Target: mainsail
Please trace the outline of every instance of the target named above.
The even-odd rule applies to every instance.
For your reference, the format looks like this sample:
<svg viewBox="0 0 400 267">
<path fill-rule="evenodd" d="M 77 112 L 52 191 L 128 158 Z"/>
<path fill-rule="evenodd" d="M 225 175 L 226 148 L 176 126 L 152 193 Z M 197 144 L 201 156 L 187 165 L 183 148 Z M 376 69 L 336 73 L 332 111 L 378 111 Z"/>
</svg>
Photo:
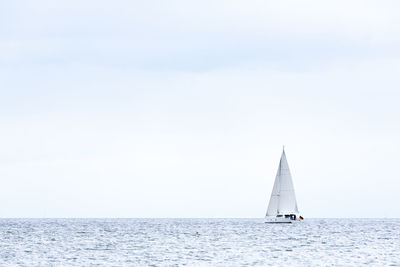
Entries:
<svg viewBox="0 0 400 267">
<path fill-rule="evenodd" d="M 272 192 L 266 216 L 272 216 L 292 214 L 298 214 L 298 209 L 291 175 L 286 157 L 284 149 L 283 150 L 279 165 Z"/>
</svg>

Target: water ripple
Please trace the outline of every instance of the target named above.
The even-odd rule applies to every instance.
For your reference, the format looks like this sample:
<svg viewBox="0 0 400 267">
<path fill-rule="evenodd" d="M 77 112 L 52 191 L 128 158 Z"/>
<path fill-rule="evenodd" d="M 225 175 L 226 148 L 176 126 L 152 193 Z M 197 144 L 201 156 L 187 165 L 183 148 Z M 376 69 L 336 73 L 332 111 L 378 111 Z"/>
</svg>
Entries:
<svg viewBox="0 0 400 267">
<path fill-rule="evenodd" d="M 0 266 L 8 265 L 31 266 L 89 266 L 93 265 L 122 266 L 221 266 L 320 265 L 327 266 L 348 265 L 393 266 L 400 266 L 400 219 L 309 219 L 300 223 L 291 225 L 283 224 L 264 224 L 262 219 L 0 219 Z"/>
</svg>

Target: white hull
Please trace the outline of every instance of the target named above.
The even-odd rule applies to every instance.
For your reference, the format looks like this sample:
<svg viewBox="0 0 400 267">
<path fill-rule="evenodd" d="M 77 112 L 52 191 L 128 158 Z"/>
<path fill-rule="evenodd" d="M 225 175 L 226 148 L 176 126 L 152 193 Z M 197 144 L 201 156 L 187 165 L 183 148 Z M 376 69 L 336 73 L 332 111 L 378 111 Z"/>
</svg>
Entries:
<svg viewBox="0 0 400 267">
<path fill-rule="evenodd" d="M 298 219 L 294 219 L 294 220 L 290 218 L 280 217 L 266 217 L 264 221 L 266 223 L 294 223 L 299 221 Z"/>
</svg>

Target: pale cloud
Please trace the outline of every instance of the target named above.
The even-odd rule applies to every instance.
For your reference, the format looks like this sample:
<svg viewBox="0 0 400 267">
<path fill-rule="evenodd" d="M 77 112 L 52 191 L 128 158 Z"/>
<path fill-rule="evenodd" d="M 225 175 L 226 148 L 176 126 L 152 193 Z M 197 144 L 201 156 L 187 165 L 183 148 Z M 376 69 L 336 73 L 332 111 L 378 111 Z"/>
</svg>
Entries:
<svg viewBox="0 0 400 267">
<path fill-rule="evenodd" d="M 132 68 L 158 71 L 175 70 L 203 71 L 218 68 L 228 68 L 246 65 L 261 65 L 285 70 L 317 68 L 326 66 L 336 59 L 342 60 L 381 57 L 399 57 L 398 49 L 400 32 L 397 1 L 336 1 L 332 2 L 310 1 L 287 1 L 283 2 L 263 1 L 204 1 L 198 2 L 170 1 L 148 1 L 144 2 L 118 1 L 111 3 L 107 1 L 22 1 L 17 3 L 3 3 L 0 48 L 0 64 L 23 65 L 34 65 L 41 64 L 58 66 L 67 64 L 108 65 L 120 68 Z"/>
<path fill-rule="evenodd" d="M 160 37 L 168 38 L 169 34 L 178 33 L 197 34 L 202 32 L 209 36 L 214 33 L 225 34 L 256 34 L 275 33 L 280 35 L 291 34 L 337 34 L 342 37 L 356 38 L 374 35 L 380 35 L 399 32 L 399 28 L 397 12 L 399 5 L 397 1 L 338 1 L 324 2 L 312 0 L 308 1 L 280 1 L 200 1 L 196 2 L 178 1 L 114 1 L 111 5 L 110 1 L 21 1 L 17 3 L 3 3 L 3 20 L 8 23 L 2 28 L 20 30 L 25 34 L 36 34 L 40 37 L 46 36 L 65 37 L 78 36 L 84 32 L 90 36 L 99 35 L 103 38 L 106 31 L 112 37 L 124 35 L 135 38 L 134 34 L 140 34 L 141 38 L 158 32 Z M 18 31 L 12 34 L 18 35 Z"/>
</svg>

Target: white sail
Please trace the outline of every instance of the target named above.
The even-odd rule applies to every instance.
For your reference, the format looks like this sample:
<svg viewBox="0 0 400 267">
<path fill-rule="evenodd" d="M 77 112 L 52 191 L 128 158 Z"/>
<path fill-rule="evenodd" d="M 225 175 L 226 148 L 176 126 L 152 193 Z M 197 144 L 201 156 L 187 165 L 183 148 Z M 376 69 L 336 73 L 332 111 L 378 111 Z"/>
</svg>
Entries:
<svg viewBox="0 0 400 267">
<path fill-rule="evenodd" d="M 278 215 L 279 196 L 280 180 L 280 166 L 279 166 L 277 175 L 276 176 L 273 188 L 270 199 L 267 211 L 266 216 L 274 216 Z"/>
<path fill-rule="evenodd" d="M 279 165 L 272 192 L 266 216 L 272 216 L 292 214 L 298 214 L 298 209 L 291 175 L 284 150 L 283 150 Z"/>
</svg>

